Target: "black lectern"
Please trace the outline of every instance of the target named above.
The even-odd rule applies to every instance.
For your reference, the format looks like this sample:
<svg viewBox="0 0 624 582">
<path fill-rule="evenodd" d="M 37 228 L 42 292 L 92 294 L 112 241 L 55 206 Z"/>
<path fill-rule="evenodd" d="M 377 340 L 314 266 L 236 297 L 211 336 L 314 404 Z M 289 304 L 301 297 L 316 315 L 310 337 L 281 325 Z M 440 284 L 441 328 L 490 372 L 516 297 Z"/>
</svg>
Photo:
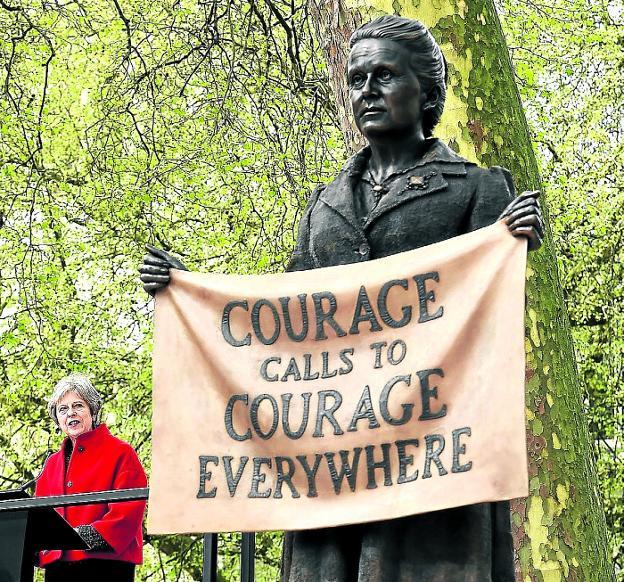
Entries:
<svg viewBox="0 0 624 582">
<path fill-rule="evenodd" d="M 80 537 L 68 523 L 51 507 L 35 507 L 17 511 L 0 511 L 0 582 L 33 582 L 34 559 L 36 552 L 45 549 L 87 549 L 86 545 Z M 0 501 L 30 498 L 22 489 L 12 491 L 0 491 Z"/>
</svg>

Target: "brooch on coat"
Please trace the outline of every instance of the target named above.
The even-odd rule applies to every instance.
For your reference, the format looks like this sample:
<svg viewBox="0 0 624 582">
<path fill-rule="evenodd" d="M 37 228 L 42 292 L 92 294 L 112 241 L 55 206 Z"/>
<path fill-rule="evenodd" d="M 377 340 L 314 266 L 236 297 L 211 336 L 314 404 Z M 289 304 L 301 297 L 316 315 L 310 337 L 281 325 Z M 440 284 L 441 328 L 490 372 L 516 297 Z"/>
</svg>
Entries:
<svg viewBox="0 0 624 582">
<path fill-rule="evenodd" d="M 427 188 L 429 184 L 431 178 L 437 174 L 435 172 L 431 172 L 425 175 L 413 175 L 408 177 L 408 188 L 414 190 L 423 190 Z"/>
</svg>

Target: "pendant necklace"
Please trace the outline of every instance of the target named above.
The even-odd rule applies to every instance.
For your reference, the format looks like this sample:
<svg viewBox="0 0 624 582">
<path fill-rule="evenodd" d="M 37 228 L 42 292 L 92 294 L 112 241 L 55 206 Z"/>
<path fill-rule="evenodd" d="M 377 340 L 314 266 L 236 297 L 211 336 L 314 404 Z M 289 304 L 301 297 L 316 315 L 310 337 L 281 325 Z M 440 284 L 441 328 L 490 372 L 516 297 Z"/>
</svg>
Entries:
<svg viewBox="0 0 624 582">
<path fill-rule="evenodd" d="M 396 178 L 414 170 L 418 164 L 393 172 L 384 178 L 380 180 L 375 179 L 369 169 L 367 169 L 367 176 L 363 175 L 361 179 L 369 184 L 372 188 L 375 201 L 374 208 L 378 205 L 382 197 L 388 193 L 390 188 L 388 182 L 392 181 Z M 408 189 L 425 189 L 428 185 L 429 180 L 436 172 L 430 172 L 424 176 L 416 175 L 409 176 L 404 187 L 396 195 L 400 195 Z"/>
</svg>

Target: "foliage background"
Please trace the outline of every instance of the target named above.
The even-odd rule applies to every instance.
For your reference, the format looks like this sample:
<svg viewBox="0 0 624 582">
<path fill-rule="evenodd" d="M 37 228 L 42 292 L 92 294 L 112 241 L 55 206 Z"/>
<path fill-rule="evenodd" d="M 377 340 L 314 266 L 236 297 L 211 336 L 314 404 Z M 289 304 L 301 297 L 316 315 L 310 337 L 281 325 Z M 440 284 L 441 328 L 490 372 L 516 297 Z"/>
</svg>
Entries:
<svg viewBox="0 0 624 582">
<path fill-rule="evenodd" d="M 151 353 L 151 303 L 138 286 L 136 271 L 145 241 L 175 251 L 191 269 L 246 273 L 281 271 L 292 247 L 297 220 L 310 188 L 331 178 L 346 156 L 329 89 L 325 67 L 303 0 L 162 0 L 58 0 L 54 1 L 0 0 L 0 487 L 7 488 L 34 475 L 61 439 L 45 416 L 45 399 L 56 381 L 73 369 L 89 373 L 105 395 L 106 420 L 113 432 L 134 445 L 149 469 Z M 498 4 L 541 166 L 579 368 L 585 385 L 587 418 L 595 440 L 614 562 L 624 568 L 623 384 L 624 374 L 623 272 L 624 192 L 622 138 L 624 114 L 624 8 L 621 1 L 560 0 L 542 1 L 500 0 Z M 141 580 L 200 580 L 201 538 L 178 536 L 149 539 Z M 258 580 L 277 580 L 279 564 L 278 534 L 265 534 L 258 539 Z M 220 573 L 224 580 L 237 579 L 236 536 L 222 536 Z"/>
</svg>

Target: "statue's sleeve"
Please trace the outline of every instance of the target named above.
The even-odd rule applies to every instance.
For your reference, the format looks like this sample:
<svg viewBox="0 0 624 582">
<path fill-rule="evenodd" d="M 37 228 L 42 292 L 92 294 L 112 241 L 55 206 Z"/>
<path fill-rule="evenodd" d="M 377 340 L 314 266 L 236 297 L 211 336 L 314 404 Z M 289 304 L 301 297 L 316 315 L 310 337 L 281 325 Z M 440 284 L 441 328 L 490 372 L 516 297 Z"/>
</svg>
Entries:
<svg viewBox="0 0 624 582">
<path fill-rule="evenodd" d="M 478 176 L 476 176 L 476 187 L 473 196 L 468 224 L 468 232 L 493 224 L 498 218 L 502 212 L 515 196 L 515 189 L 510 172 L 502 167 L 495 166 L 488 169 L 478 169 Z"/>
<path fill-rule="evenodd" d="M 286 269 L 287 272 L 300 271 L 316 268 L 311 254 L 310 241 L 310 217 L 313 209 L 324 186 L 317 186 L 311 195 L 298 226 L 298 235 L 294 250 Z"/>
</svg>

